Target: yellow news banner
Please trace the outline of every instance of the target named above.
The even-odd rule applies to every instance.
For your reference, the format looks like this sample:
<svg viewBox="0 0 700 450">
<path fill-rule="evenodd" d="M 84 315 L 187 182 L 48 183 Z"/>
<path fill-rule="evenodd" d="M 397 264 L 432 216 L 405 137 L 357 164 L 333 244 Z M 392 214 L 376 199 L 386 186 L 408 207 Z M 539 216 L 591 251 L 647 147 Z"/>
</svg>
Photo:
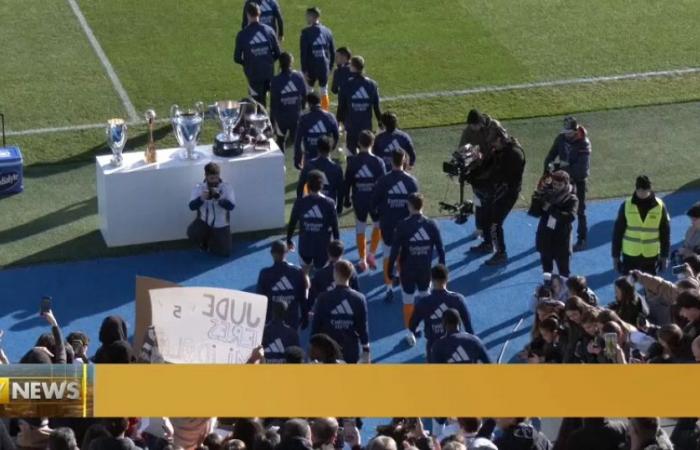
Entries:
<svg viewBox="0 0 700 450">
<path fill-rule="evenodd" d="M 118 416 L 174 416 L 312 417 L 316 416 L 371 417 L 436 416 L 440 417 L 499 416 L 583 417 L 598 416 L 628 417 L 633 416 L 700 417 L 700 364 L 692 365 L 336 365 L 96 365 L 94 415 L 103 417 Z"/>
</svg>

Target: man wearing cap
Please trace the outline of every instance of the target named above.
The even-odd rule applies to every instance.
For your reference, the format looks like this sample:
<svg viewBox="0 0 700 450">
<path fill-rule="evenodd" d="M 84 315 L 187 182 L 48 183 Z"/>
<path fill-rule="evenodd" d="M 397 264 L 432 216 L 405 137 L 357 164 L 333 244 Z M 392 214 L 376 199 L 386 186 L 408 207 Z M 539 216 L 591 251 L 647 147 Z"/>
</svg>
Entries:
<svg viewBox="0 0 700 450">
<path fill-rule="evenodd" d="M 646 175 L 642 175 L 637 178 L 634 194 L 621 205 L 616 220 L 612 240 L 612 256 L 614 269 L 623 274 L 635 269 L 652 274 L 656 274 L 658 270 L 663 272 L 667 268 L 670 244 L 670 221 L 668 212 L 662 200 L 655 196 L 650 179 Z"/>
<path fill-rule="evenodd" d="M 571 184 L 575 186 L 575 190 L 578 200 L 577 221 L 577 241 L 573 248 L 574 251 L 581 251 L 586 248 L 587 232 L 587 219 L 585 213 L 586 203 L 587 179 L 589 175 L 591 148 L 591 144 L 585 128 L 580 125 L 574 117 L 569 116 L 564 119 L 564 128 L 557 136 L 544 162 L 544 172 L 551 172 L 553 166 L 566 171 L 570 175 Z"/>
<path fill-rule="evenodd" d="M 570 274 L 571 240 L 572 224 L 576 217 L 578 200 L 571 185 L 569 174 L 562 170 L 557 170 L 552 175 L 550 185 L 544 188 L 541 194 L 542 201 L 536 203 L 536 207 L 531 210 L 532 214 L 540 218 L 536 236 L 536 247 L 540 255 L 543 272 L 552 274 L 555 262 L 556 263 L 559 275 L 567 278 Z"/>
<path fill-rule="evenodd" d="M 332 31 L 320 23 L 321 12 L 319 8 L 313 7 L 306 10 L 306 19 L 308 27 L 302 30 L 300 40 L 300 54 L 302 71 L 308 83 L 309 87 L 313 88 L 314 84 L 318 82 L 321 100 L 321 108 L 328 112 L 330 105 L 328 90 L 328 83 L 329 75 L 333 68 L 335 56 L 335 46 Z"/>
<path fill-rule="evenodd" d="M 485 157 L 491 151 L 496 139 L 496 132 L 499 130 L 505 130 L 498 121 L 483 113 L 475 109 L 469 111 L 467 118 L 467 125 L 462 133 L 458 146 L 459 149 L 468 144 L 474 145 L 478 145 L 481 152 Z M 474 193 L 475 213 L 475 221 L 476 229 L 473 237 L 483 236 L 487 224 L 485 224 L 485 207 L 489 197 L 490 185 L 488 182 L 488 174 L 483 173 L 480 168 L 476 168 L 473 172 L 471 177 L 468 181 L 472 188 Z M 479 253 L 491 253 L 493 249 L 492 245 L 484 242 L 479 245 L 472 247 L 471 251 Z"/>
<path fill-rule="evenodd" d="M 189 226 L 187 230 L 187 237 L 198 244 L 202 250 L 221 256 L 229 256 L 232 246 L 230 224 L 230 214 L 235 208 L 235 196 L 232 186 L 222 180 L 220 176 L 220 168 L 217 163 L 210 162 L 204 167 L 205 179 L 194 187 L 189 204 L 189 209 L 196 212 L 196 218 Z"/>
</svg>

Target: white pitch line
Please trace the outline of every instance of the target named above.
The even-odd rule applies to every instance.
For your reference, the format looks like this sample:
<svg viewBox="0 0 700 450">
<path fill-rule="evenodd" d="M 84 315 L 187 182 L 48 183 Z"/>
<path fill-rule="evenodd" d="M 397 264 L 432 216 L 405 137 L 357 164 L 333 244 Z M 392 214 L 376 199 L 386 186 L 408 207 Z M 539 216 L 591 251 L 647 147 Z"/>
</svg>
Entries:
<svg viewBox="0 0 700 450">
<path fill-rule="evenodd" d="M 589 84 L 616 81 L 635 80 L 651 78 L 670 77 L 674 77 L 697 73 L 700 73 L 700 67 L 661 71 L 643 72 L 608 76 L 586 77 L 517 84 L 498 86 L 488 86 L 471 88 L 460 90 L 429 92 L 401 95 L 381 98 L 382 101 L 393 101 L 411 99 L 422 99 L 457 96 L 464 96 L 483 93 L 523 90 L 546 87 L 551 87 L 582 84 Z"/>
<path fill-rule="evenodd" d="M 77 0 L 67 0 L 70 6 L 78 20 L 90 43 L 111 80 L 115 90 L 119 96 L 128 115 L 131 121 L 138 121 L 139 117 L 134 106 L 119 79 L 114 69 L 94 34 L 76 1 Z"/>
<path fill-rule="evenodd" d="M 599 83 L 615 81 L 636 80 L 654 78 L 660 78 L 677 77 L 690 74 L 700 73 L 700 67 L 682 69 L 633 73 L 618 75 L 567 79 L 497 86 L 487 86 L 471 88 L 460 90 L 428 92 L 385 97 L 380 98 L 382 102 L 388 102 L 413 99 L 423 99 L 459 96 L 467 96 L 481 93 L 502 92 L 532 89 L 536 88 Z M 104 127 L 106 123 L 32 129 L 13 131 L 8 131 L 6 136 L 16 136 L 95 129 Z M 135 117 L 130 121 L 130 125 L 141 125 L 146 123 L 137 116 L 134 109 Z M 156 122 L 168 122 L 165 118 Z M 67 0 L 71 3 L 76 0 Z"/>
</svg>

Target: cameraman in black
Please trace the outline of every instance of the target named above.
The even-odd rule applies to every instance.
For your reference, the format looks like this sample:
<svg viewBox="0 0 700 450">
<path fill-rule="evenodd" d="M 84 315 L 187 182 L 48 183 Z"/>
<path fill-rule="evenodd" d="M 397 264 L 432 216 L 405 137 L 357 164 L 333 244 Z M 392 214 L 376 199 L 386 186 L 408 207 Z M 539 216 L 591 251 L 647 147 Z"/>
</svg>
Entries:
<svg viewBox="0 0 700 450">
<path fill-rule="evenodd" d="M 524 152 L 519 142 L 515 138 L 508 135 L 503 128 L 497 130 L 494 145 L 489 153 L 480 155 L 483 159 L 481 166 L 478 171 L 483 178 L 489 193 L 487 202 L 485 206 L 485 229 L 483 245 L 487 248 L 493 247 L 495 251 L 492 257 L 484 263 L 489 266 L 503 265 L 507 263 L 507 256 L 503 226 L 505 220 L 517 201 L 522 187 L 522 179 L 526 161 Z"/>
<path fill-rule="evenodd" d="M 576 217 L 578 202 L 574 187 L 571 183 L 569 174 L 562 170 L 557 170 L 550 177 L 545 177 L 533 196 L 529 214 L 540 218 L 536 236 L 536 247 L 540 255 L 543 272 L 548 273 L 553 273 L 554 263 L 556 263 L 559 275 L 566 278 L 570 275 L 571 242 L 572 224 Z"/>
<path fill-rule="evenodd" d="M 230 213 L 235 207 L 235 195 L 232 187 L 220 178 L 220 168 L 216 163 L 210 162 L 205 167 L 205 180 L 194 187 L 189 205 L 189 209 L 197 212 L 197 216 L 187 229 L 188 238 L 198 244 L 202 250 L 210 252 L 217 255 L 226 257 L 230 255 L 232 245 L 230 225 Z"/>
<path fill-rule="evenodd" d="M 498 121 L 485 114 L 481 113 L 475 109 L 471 109 L 467 117 L 467 125 L 461 135 L 458 148 L 462 149 L 467 144 L 478 146 L 484 157 L 488 157 L 499 133 L 506 131 Z M 474 193 L 475 215 L 476 230 L 473 237 L 484 236 L 488 226 L 485 214 L 486 209 L 485 204 L 489 202 L 490 187 L 488 180 L 488 175 L 476 169 L 468 181 L 472 187 Z M 493 252 L 493 247 L 485 242 L 472 248 L 472 252 L 488 254 Z"/>
</svg>

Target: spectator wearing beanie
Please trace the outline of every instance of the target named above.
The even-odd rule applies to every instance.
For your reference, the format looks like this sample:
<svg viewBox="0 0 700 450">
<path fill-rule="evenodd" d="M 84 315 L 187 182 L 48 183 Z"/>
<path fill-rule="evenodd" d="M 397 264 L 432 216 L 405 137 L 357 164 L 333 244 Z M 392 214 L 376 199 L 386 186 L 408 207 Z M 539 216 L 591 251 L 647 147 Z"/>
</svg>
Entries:
<svg viewBox="0 0 700 450">
<path fill-rule="evenodd" d="M 650 179 L 644 175 L 640 175 L 636 180 L 634 193 L 620 206 L 614 228 L 611 249 L 614 269 L 624 276 L 630 271 L 637 269 L 650 274 L 656 274 L 657 270 L 663 272 L 667 268 L 670 246 L 670 218 L 663 201 L 655 196 Z"/>
</svg>

